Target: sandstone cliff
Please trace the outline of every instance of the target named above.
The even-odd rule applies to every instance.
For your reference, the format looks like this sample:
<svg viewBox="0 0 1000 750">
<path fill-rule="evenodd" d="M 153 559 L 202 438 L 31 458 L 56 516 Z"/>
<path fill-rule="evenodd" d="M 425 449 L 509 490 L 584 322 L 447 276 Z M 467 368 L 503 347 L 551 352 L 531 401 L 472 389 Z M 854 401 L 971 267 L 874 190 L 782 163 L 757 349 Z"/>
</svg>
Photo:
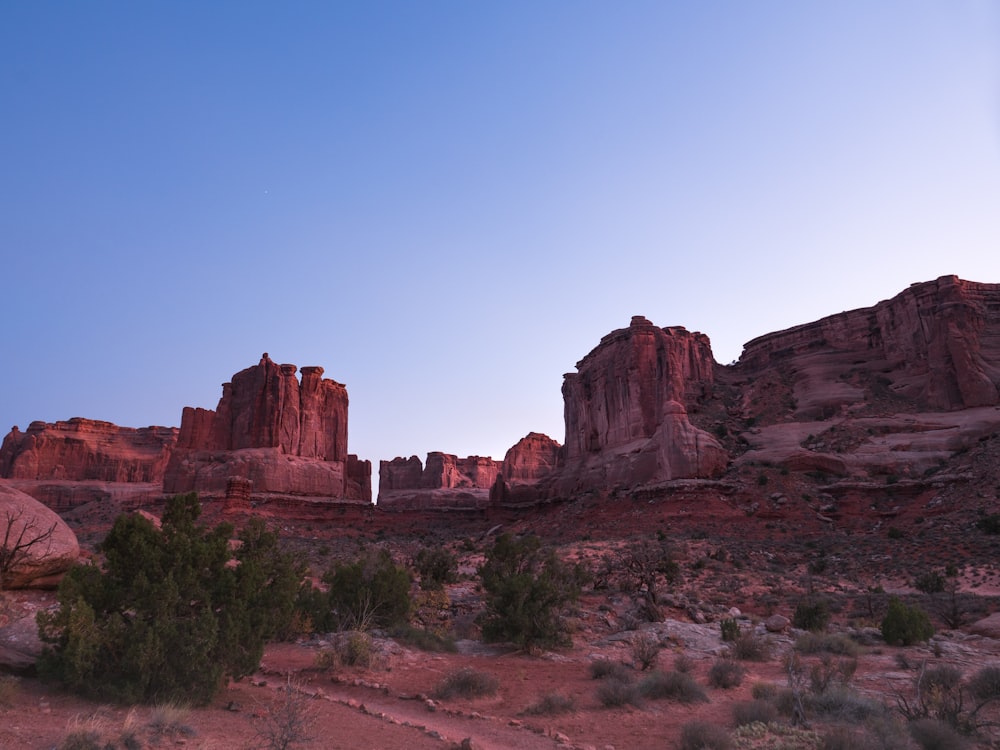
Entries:
<svg viewBox="0 0 1000 750">
<path fill-rule="evenodd" d="M 170 452 L 178 436 L 177 429 L 168 427 L 128 428 L 101 421 L 74 418 L 54 423 L 32 422 L 27 431 L 22 433 L 16 426 L 6 435 L 0 448 L 0 478 L 23 480 L 91 480 L 105 482 L 156 483 L 161 482 Z"/>
<path fill-rule="evenodd" d="M 482 507 L 489 501 L 489 488 L 495 483 L 502 464 L 489 457 L 471 456 L 463 458 L 440 452 L 430 452 L 424 465 L 416 455 L 409 458 L 398 457 L 390 461 L 381 461 L 379 470 L 380 480 L 378 503 L 382 508 L 391 510 L 425 508 L 456 507 Z"/>
<path fill-rule="evenodd" d="M 208 496 L 223 496 L 230 478 L 236 477 L 251 480 L 253 495 L 293 495 L 371 502 L 370 464 L 347 454 L 347 424 L 348 396 L 344 385 L 323 377 L 322 367 L 303 367 L 300 383 L 295 365 L 273 363 L 265 352 L 258 365 L 242 370 L 223 386 L 223 393 L 216 410 L 184 408 L 176 449 L 170 459 L 164 478 L 165 493 L 196 491 Z"/>
<path fill-rule="evenodd" d="M 628 328 L 616 330 L 603 338 L 598 346 L 576 365 L 578 372 L 565 375 L 563 389 L 566 435 L 563 462 L 554 485 L 556 494 L 564 496 L 587 489 L 607 490 L 681 478 L 714 477 L 724 472 L 729 457 L 714 437 L 690 423 L 687 412 L 712 397 L 716 365 L 707 336 L 678 327 L 660 328 L 636 315 Z"/>
</svg>

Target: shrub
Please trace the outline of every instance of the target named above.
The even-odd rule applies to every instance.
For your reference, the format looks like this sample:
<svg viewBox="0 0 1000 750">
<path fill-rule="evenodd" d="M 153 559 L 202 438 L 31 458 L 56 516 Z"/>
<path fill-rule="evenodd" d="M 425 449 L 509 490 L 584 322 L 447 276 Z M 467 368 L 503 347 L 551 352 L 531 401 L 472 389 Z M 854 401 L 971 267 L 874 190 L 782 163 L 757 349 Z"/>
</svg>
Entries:
<svg viewBox="0 0 1000 750">
<path fill-rule="evenodd" d="M 885 712 L 885 707 L 879 702 L 864 697 L 845 687 L 840 686 L 831 688 L 820 694 L 808 696 L 806 701 L 808 708 L 818 714 L 834 719 L 852 722 L 862 722 L 872 717 L 879 716 Z"/>
<path fill-rule="evenodd" d="M 1000 699 L 1000 665 L 991 665 L 982 668 L 969 680 L 968 687 L 970 693 L 977 705 L 984 705 L 990 702 Z"/>
<path fill-rule="evenodd" d="M 733 657 L 739 660 L 748 661 L 766 661 L 770 656 L 770 649 L 767 643 L 754 632 L 747 632 L 742 634 L 733 642 L 732 653 Z"/>
<path fill-rule="evenodd" d="M 0 675 L 0 707 L 8 707 L 12 705 L 18 693 L 20 684 L 19 678 L 12 675 Z"/>
<path fill-rule="evenodd" d="M 727 659 L 719 659 L 714 662 L 708 673 L 709 684 L 713 687 L 717 688 L 728 689 L 739 686 L 742 682 L 745 672 L 744 668 L 732 661 Z"/>
<path fill-rule="evenodd" d="M 737 727 L 755 723 L 769 724 L 777 719 L 778 715 L 777 709 L 774 704 L 766 700 L 757 699 L 750 701 L 737 702 L 733 706 L 733 719 Z"/>
<path fill-rule="evenodd" d="M 56 750 L 102 750 L 101 740 L 101 736 L 98 732 L 91 730 L 75 730 L 68 733 Z"/>
<path fill-rule="evenodd" d="M 927 718 L 922 718 L 911 722 L 909 726 L 910 735 L 922 750 L 962 750 L 967 747 L 967 743 L 956 731 L 946 724 L 938 720 Z"/>
<path fill-rule="evenodd" d="M 630 681 L 614 677 L 603 680 L 597 689 L 597 698 L 604 707 L 619 707 L 629 704 L 638 705 L 640 700 L 639 692 L 635 684 Z"/>
<path fill-rule="evenodd" d="M 859 654 L 860 650 L 857 643 L 849 638 L 841 635 L 806 632 L 796 639 L 794 649 L 800 653 L 807 654 L 825 653 L 855 657 Z"/>
<path fill-rule="evenodd" d="M 467 667 L 450 673 L 437 686 L 433 695 L 440 699 L 447 699 L 457 696 L 465 698 L 474 698 L 490 696 L 495 694 L 500 686 L 497 678 L 490 674 Z"/>
<path fill-rule="evenodd" d="M 341 663 L 348 666 L 356 666 L 364 668 L 371 666 L 372 660 L 372 641 L 370 636 L 364 632 L 356 631 L 349 634 L 338 643 L 337 654 Z"/>
<path fill-rule="evenodd" d="M 881 623 L 881 633 L 887 644 L 907 646 L 917 642 L 928 640 L 933 635 L 934 630 L 926 613 L 917 606 L 910 607 L 894 596 L 890 600 L 887 613 Z"/>
<path fill-rule="evenodd" d="M 817 694 L 826 692 L 830 687 L 836 684 L 846 685 L 851 681 L 857 668 L 857 660 L 854 656 L 835 660 L 830 654 L 824 653 L 818 663 L 813 664 L 809 672 L 810 689 Z"/>
<path fill-rule="evenodd" d="M 674 670 L 683 673 L 688 673 L 692 671 L 694 667 L 693 659 L 687 653 L 681 653 L 676 655 L 673 661 Z"/>
<path fill-rule="evenodd" d="M 656 671 L 644 678 L 639 685 L 639 692 L 646 699 L 669 699 L 684 703 L 708 702 L 708 698 L 703 689 L 698 685 L 690 674 L 675 671 L 665 672 Z"/>
<path fill-rule="evenodd" d="M 262 750 L 287 750 L 310 742 L 313 738 L 310 733 L 315 720 L 315 714 L 310 704 L 310 697 L 300 686 L 289 679 L 285 686 L 277 692 L 272 701 L 261 710 L 254 713 L 255 738 L 258 744 L 254 745 Z"/>
<path fill-rule="evenodd" d="M 482 631 L 485 639 L 495 641 L 508 640 L 528 650 L 538 647 L 558 645 L 567 640 L 560 610 L 568 603 L 575 600 L 579 594 L 581 570 L 565 565 L 552 550 L 542 550 L 538 537 L 530 536 L 518 540 L 504 533 L 486 553 L 486 560 L 479 571 L 486 594 L 486 610 L 482 617 Z"/>
<path fill-rule="evenodd" d="M 1000 514 L 990 514 L 979 519 L 976 523 L 976 527 L 985 534 L 992 535 L 1000 535 Z"/>
<path fill-rule="evenodd" d="M 604 679 L 608 678 L 621 679 L 630 679 L 631 673 L 629 669 L 623 664 L 605 659 L 597 659 L 590 663 L 589 671 L 592 679 Z"/>
<path fill-rule="evenodd" d="M 914 587 L 921 592 L 929 594 L 940 593 L 944 592 L 945 588 L 945 579 L 943 575 L 936 571 L 927 571 L 917 577 L 914 581 Z"/>
<path fill-rule="evenodd" d="M 390 631 L 391 636 L 398 641 L 402 642 L 428 652 L 456 652 L 458 648 L 453 637 L 405 624 L 397 626 Z"/>
<path fill-rule="evenodd" d="M 702 721 L 696 721 L 685 724 L 682 728 L 679 750 L 730 750 L 734 744 L 725 729 L 714 724 Z"/>
<path fill-rule="evenodd" d="M 548 693 L 540 698 L 534 703 L 525 708 L 522 714 L 535 716 L 548 715 L 556 715 L 570 712 L 575 708 L 575 703 L 572 697 L 566 696 L 559 693 Z"/>
<path fill-rule="evenodd" d="M 818 750 L 883 750 L 881 743 L 875 738 L 861 730 L 845 727 L 834 727 L 822 736 Z"/>
<path fill-rule="evenodd" d="M 639 634 L 632 640 L 631 647 L 631 653 L 634 663 L 638 664 L 642 671 L 648 670 L 656 663 L 661 647 L 658 638 L 648 633 L 644 632 Z"/>
<path fill-rule="evenodd" d="M 261 660 L 264 643 L 288 625 L 303 571 L 291 557 L 278 549 L 277 536 L 266 529 L 259 519 L 252 519 L 240 534 L 241 545 L 232 553 L 229 544 L 233 527 L 223 523 L 211 530 L 197 523 L 201 508 L 195 493 L 169 499 L 159 530 L 141 514 L 120 515 L 99 548 L 105 558 L 103 566 L 85 565 L 71 569 L 60 584 L 57 611 L 38 613 L 39 635 L 48 646 L 37 662 L 40 675 L 62 681 L 68 688 L 94 698 L 130 703 L 175 700 L 204 704 L 210 700 L 227 675 L 237 678 L 254 672 Z"/>
<path fill-rule="evenodd" d="M 827 626 L 830 618 L 829 608 L 824 600 L 808 598 L 799 602 L 793 615 L 792 622 L 795 628 L 816 632 L 824 630 Z"/>
<path fill-rule="evenodd" d="M 726 618 L 720 621 L 721 637 L 723 641 L 730 642 L 734 642 L 739 638 L 741 631 L 738 621 L 734 618 Z"/>
<path fill-rule="evenodd" d="M 452 583 L 457 580 L 457 558 L 444 547 L 430 547 L 421 549 L 414 559 L 414 567 L 420 576 L 420 587 L 427 590 L 439 590 L 447 583 Z"/>
<path fill-rule="evenodd" d="M 778 693 L 778 686 L 773 683 L 766 683 L 758 682 L 751 685 L 751 694 L 754 699 L 759 700 L 772 700 L 776 698 Z"/>
<path fill-rule="evenodd" d="M 410 609 L 410 575 L 406 568 L 394 563 L 388 551 L 383 549 L 363 556 L 351 563 L 338 563 L 331 567 L 322 578 L 329 588 L 327 595 L 319 594 L 316 598 L 313 618 L 320 630 L 366 630 L 372 627 L 388 628 L 406 622 Z"/>
</svg>

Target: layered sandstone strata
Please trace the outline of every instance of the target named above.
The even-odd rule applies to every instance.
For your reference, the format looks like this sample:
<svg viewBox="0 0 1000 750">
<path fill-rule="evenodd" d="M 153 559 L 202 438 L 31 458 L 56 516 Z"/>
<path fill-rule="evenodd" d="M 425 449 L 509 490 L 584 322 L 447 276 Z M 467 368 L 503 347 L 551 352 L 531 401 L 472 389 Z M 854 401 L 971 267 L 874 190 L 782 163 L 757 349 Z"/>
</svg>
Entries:
<svg viewBox="0 0 1000 750">
<path fill-rule="evenodd" d="M 371 502 L 370 463 L 347 454 L 347 426 L 348 398 L 345 385 L 323 377 L 323 367 L 303 367 L 300 382 L 295 365 L 274 363 L 265 352 L 258 365 L 242 370 L 223 386 L 223 393 L 215 411 L 185 407 L 176 446 L 165 473 L 164 490 L 168 493 L 195 491 L 208 496 L 224 496 L 229 480 L 235 476 L 251 481 L 253 495 L 289 495 Z"/>
</svg>

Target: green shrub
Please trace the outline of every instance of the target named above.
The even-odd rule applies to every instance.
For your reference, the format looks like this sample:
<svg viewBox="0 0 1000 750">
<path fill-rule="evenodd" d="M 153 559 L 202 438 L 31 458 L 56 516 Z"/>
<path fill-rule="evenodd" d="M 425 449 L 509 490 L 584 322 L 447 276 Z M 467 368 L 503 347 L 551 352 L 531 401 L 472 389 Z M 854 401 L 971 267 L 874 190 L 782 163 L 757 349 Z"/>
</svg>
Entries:
<svg viewBox="0 0 1000 750">
<path fill-rule="evenodd" d="M 224 523 L 211 530 L 197 523 L 201 509 L 196 494 L 176 496 L 168 501 L 160 530 L 140 514 L 120 515 L 99 548 L 105 557 L 103 566 L 87 565 L 72 568 L 60 583 L 57 611 L 38 613 L 39 634 L 47 647 L 37 662 L 40 675 L 63 682 L 68 688 L 94 698 L 128 703 L 173 700 L 203 704 L 209 701 L 228 675 L 236 678 L 252 673 L 259 664 L 265 643 L 288 625 L 303 572 L 301 566 L 278 548 L 277 537 L 255 518 L 240 532 L 241 545 L 232 553 L 229 543 L 233 528 Z"/>
<path fill-rule="evenodd" d="M 401 624 L 390 630 L 390 635 L 398 641 L 428 652 L 457 652 L 457 646 L 454 638 L 407 624 Z"/>
<path fill-rule="evenodd" d="M 564 564 L 552 550 L 543 550 L 537 537 L 531 536 L 518 540 L 504 533 L 486 553 L 486 560 L 479 570 L 485 592 L 486 609 L 481 620 L 484 639 L 492 641 L 510 641 L 527 650 L 563 644 L 568 640 L 561 614 L 562 607 L 577 598 L 580 588 L 581 570 Z"/>
<path fill-rule="evenodd" d="M 794 627 L 809 631 L 818 632 L 824 630 L 829 623 L 830 615 L 827 603 L 821 599 L 808 598 L 799 602 L 793 615 L 792 622 Z"/>
<path fill-rule="evenodd" d="M 739 638 L 741 631 L 738 621 L 734 618 L 726 618 L 720 621 L 721 637 L 723 641 L 730 642 L 736 641 Z"/>
<path fill-rule="evenodd" d="M 739 686 L 742 682 L 746 670 L 741 666 L 730 660 L 726 659 L 720 659 L 715 661 L 709 670 L 708 675 L 709 684 L 713 687 L 717 688 L 728 689 Z"/>
<path fill-rule="evenodd" d="M 497 692 L 499 685 L 497 678 L 490 674 L 467 667 L 450 673 L 438 684 L 434 692 L 435 698 L 446 699 L 457 696 L 465 698 L 474 698 L 491 696 Z"/>
<path fill-rule="evenodd" d="M 457 558 L 444 547 L 428 547 L 420 550 L 414 559 L 414 567 L 420 576 L 420 587 L 426 590 L 439 590 L 447 583 L 454 583 L 457 579 Z"/>
<path fill-rule="evenodd" d="M 406 622 L 411 607 L 410 592 L 411 579 L 406 568 L 394 563 L 388 551 L 383 549 L 362 556 L 353 562 L 334 564 L 322 578 L 328 586 L 328 594 L 317 593 L 314 598 L 313 620 L 322 631 L 340 630 L 366 630 L 372 627 L 388 628 Z"/>
<path fill-rule="evenodd" d="M 372 639 L 367 633 L 356 631 L 349 634 L 339 642 L 337 652 L 340 662 L 345 665 L 367 668 L 372 664 Z"/>
<path fill-rule="evenodd" d="M 976 527 L 985 534 L 994 535 L 1000 535 L 1000 514 L 990 514 L 979 519 L 976 523 Z"/>
<path fill-rule="evenodd" d="M 926 613 L 917 606 L 910 607 L 894 596 L 890 600 L 887 613 L 881 623 L 881 633 L 886 642 L 891 645 L 908 646 L 918 642 L 926 641 L 935 633 Z"/>
<path fill-rule="evenodd" d="M 682 729 L 679 748 L 683 750 L 730 750 L 733 746 L 733 742 L 725 729 L 715 724 L 703 721 L 694 721 L 684 725 Z"/>
<path fill-rule="evenodd" d="M 940 593 L 945 590 L 945 577 L 940 573 L 936 571 L 927 571 L 917 577 L 914 581 L 914 587 L 921 592 L 929 594 Z"/>
<path fill-rule="evenodd" d="M 708 698 L 703 689 L 698 685 L 690 674 L 674 671 L 665 672 L 655 671 L 643 679 L 639 685 L 639 692 L 645 698 L 654 700 L 659 699 L 675 700 L 681 703 L 707 702 Z"/>
</svg>

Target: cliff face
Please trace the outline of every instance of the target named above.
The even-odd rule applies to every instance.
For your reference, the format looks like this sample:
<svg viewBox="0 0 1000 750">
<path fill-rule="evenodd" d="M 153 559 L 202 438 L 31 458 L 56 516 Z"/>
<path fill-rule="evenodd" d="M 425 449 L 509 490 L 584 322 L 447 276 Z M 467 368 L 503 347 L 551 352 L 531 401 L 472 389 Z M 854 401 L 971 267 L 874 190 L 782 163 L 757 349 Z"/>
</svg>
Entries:
<svg viewBox="0 0 1000 750">
<path fill-rule="evenodd" d="M 837 314 L 808 324 L 760 337 L 746 344 L 738 365 L 742 371 L 756 373 L 794 360 L 816 369 L 833 355 L 851 358 L 853 367 L 880 371 L 894 394 L 924 409 L 949 410 L 995 405 L 1000 401 L 1000 284 L 982 284 L 945 276 L 933 281 L 915 284 L 891 299 L 870 307 Z"/>
<path fill-rule="evenodd" d="M 389 509 L 451 507 L 481 507 L 489 498 L 489 488 L 495 483 L 502 464 L 488 457 L 472 456 L 463 458 L 440 452 L 430 452 L 424 465 L 417 456 L 380 462 L 380 485 L 378 501 L 380 506 Z"/>
<path fill-rule="evenodd" d="M 563 390 L 566 437 L 563 462 L 556 485 L 559 495 L 592 488 L 604 489 L 680 478 L 717 476 L 725 469 L 728 457 L 714 437 L 690 424 L 686 411 L 711 398 L 716 366 L 707 336 L 677 327 L 660 329 L 641 316 L 635 316 L 628 328 L 617 330 L 604 337 L 599 345 L 576 365 L 578 372 L 565 375 Z"/>
<path fill-rule="evenodd" d="M 53 423 L 34 421 L 24 433 L 15 426 L 4 439 L 0 451 L 0 478 L 19 480 L 55 480 L 94 481 L 112 483 L 158 483 L 162 481 L 169 456 L 179 434 L 176 428 L 161 427 L 135 428 L 120 427 L 107 422 L 78 418 Z"/>
<path fill-rule="evenodd" d="M 302 367 L 301 383 L 296 376 L 297 366 L 276 364 L 265 354 L 257 365 L 235 374 L 230 382 L 223 385 L 223 393 L 216 410 L 184 408 L 176 449 L 165 472 L 164 489 L 167 493 L 196 491 L 212 496 L 224 494 L 229 478 L 237 477 L 251 480 L 254 494 L 285 494 L 371 502 L 370 464 L 347 454 L 347 420 L 348 398 L 345 386 L 324 377 L 321 367 Z"/>
</svg>

